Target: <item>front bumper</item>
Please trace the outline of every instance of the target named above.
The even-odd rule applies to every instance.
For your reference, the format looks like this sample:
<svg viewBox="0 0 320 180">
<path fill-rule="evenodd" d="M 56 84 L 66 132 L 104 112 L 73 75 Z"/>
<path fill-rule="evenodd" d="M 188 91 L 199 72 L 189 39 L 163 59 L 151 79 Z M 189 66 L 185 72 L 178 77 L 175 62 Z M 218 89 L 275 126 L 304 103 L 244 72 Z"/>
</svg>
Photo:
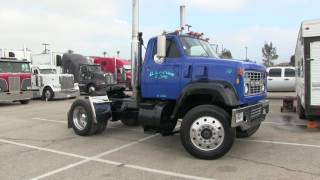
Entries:
<svg viewBox="0 0 320 180">
<path fill-rule="evenodd" d="M 32 99 L 33 95 L 32 91 L 19 91 L 17 92 L 4 92 L 0 93 L 0 101 L 3 102 L 11 102 L 23 100 L 28 100 Z"/>
<path fill-rule="evenodd" d="M 255 125 L 259 123 L 264 120 L 266 116 L 269 111 L 269 101 L 265 100 L 264 101 L 260 101 L 259 103 L 252 105 L 239 108 L 235 109 L 232 110 L 232 118 L 231 125 L 232 127 L 236 127 L 241 126 L 242 131 L 243 130 L 246 130 Z"/>
<path fill-rule="evenodd" d="M 54 91 L 54 99 L 62 99 L 76 97 L 80 95 L 80 91 L 77 89 L 71 89 L 69 90 L 64 90 Z"/>
</svg>

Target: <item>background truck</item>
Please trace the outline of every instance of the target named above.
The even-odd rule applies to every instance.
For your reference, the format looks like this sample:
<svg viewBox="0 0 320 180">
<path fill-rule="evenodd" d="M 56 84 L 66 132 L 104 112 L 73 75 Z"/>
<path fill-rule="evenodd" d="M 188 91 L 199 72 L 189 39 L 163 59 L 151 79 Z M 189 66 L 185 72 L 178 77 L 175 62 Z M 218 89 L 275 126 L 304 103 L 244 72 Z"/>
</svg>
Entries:
<svg viewBox="0 0 320 180">
<path fill-rule="evenodd" d="M 113 57 L 91 57 L 93 60 L 95 64 L 100 64 L 101 66 L 101 70 L 104 72 L 113 74 L 117 82 L 115 83 L 119 84 L 123 84 L 130 89 L 132 89 L 131 84 L 131 65 L 129 61 L 122 59 Z"/>
<path fill-rule="evenodd" d="M 320 19 L 316 20 L 309 20 L 302 22 L 299 33 L 295 53 L 295 64 L 297 73 L 296 75 L 297 110 L 300 118 L 320 119 L 320 75 L 319 71 L 320 67 Z"/>
<path fill-rule="evenodd" d="M 23 61 L 12 58 L 0 58 L 0 101 L 3 102 L 21 102 L 21 104 L 27 104 L 32 97 L 31 86 L 31 78 L 30 63 L 26 61 Z"/>
<path fill-rule="evenodd" d="M 268 92 L 294 92 L 296 88 L 295 68 L 293 67 L 282 67 L 278 66 L 280 67 L 271 67 L 267 68 L 267 88 Z"/>
<path fill-rule="evenodd" d="M 79 88 L 77 83 L 74 83 L 74 76 L 70 74 L 61 74 L 57 73 L 57 69 L 56 68 L 52 66 L 40 65 L 32 65 L 31 70 L 32 71 L 31 86 L 33 93 L 33 98 L 41 98 L 45 100 L 60 99 L 69 98 L 73 98 L 79 96 L 80 94 Z"/>
<path fill-rule="evenodd" d="M 34 65 L 39 65 L 50 66 L 56 69 L 57 73 L 60 74 L 62 73 L 61 65 L 62 63 L 62 57 L 63 53 L 55 52 L 54 52 L 51 50 L 45 50 L 44 53 L 32 54 L 31 57 L 31 63 Z"/>
<path fill-rule="evenodd" d="M 111 85 L 115 84 L 114 81 L 112 74 L 108 73 L 105 73 L 101 71 L 101 66 L 97 64 L 92 63 L 88 58 L 78 54 L 67 53 L 63 55 L 62 60 L 61 66 L 62 66 L 63 73 L 71 74 L 75 76 L 74 77 L 75 82 L 79 84 L 79 87 L 81 92 L 85 92 L 89 94 L 94 94 L 97 92 L 101 93 L 106 94 L 106 92 Z"/>
<path fill-rule="evenodd" d="M 107 122 L 120 120 L 127 125 L 141 124 L 145 131 L 158 132 L 164 135 L 174 135 L 177 122 L 181 120 L 180 133 L 181 141 L 186 150 L 195 157 L 203 159 L 217 159 L 229 151 L 233 144 L 235 136 L 240 137 L 248 137 L 255 133 L 268 112 L 269 105 L 266 99 L 266 69 L 262 66 L 249 62 L 220 59 L 210 45 L 207 39 L 203 38 L 203 33 L 183 33 L 184 25 L 184 6 L 181 7 L 181 30 L 170 33 L 166 33 L 150 39 L 146 49 L 144 61 L 142 61 L 142 50 L 143 40 L 138 28 L 139 0 L 133 0 L 132 61 L 132 78 L 133 92 L 131 97 L 116 98 L 111 96 L 90 97 L 76 100 L 72 105 L 68 114 L 68 127 L 73 128 L 76 134 L 86 136 L 100 133 L 105 130 Z"/>
</svg>

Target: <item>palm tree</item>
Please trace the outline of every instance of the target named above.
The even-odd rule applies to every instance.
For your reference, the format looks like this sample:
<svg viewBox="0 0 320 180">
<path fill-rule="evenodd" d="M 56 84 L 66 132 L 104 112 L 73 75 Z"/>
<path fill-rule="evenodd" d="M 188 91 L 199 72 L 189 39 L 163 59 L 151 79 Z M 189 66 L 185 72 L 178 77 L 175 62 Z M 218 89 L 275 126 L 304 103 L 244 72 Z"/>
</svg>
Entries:
<svg viewBox="0 0 320 180">
<path fill-rule="evenodd" d="M 262 47 L 263 60 L 263 64 L 267 67 L 273 66 L 275 64 L 271 61 L 277 60 L 275 59 L 278 59 L 278 57 L 276 49 L 273 45 L 272 42 L 268 43 L 269 42 L 265 42 L 263 49 Z"/>
</svg>

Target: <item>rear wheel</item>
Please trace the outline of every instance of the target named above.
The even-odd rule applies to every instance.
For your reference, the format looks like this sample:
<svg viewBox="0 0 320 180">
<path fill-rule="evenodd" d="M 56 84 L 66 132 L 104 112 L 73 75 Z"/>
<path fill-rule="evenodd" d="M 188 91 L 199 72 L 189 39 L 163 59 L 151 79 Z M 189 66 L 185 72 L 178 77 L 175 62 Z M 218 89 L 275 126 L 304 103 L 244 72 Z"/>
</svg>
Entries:
<svg viewBox="0 0 320 180">
<path fill-rule="evenodd" d="M 74 129 L 75 133 L 81 136 L 87 136 L 95 134 L 99 134 L 103 132 L 106 129 L 107 121 L 106 121 L 95 123 L 93 118 L 93 114 L 89 100 L 85 99 L 78 99 L 73 103 L 69 112 L 69 114 L 68 121 L 71 122 L 72 128 Z"/>
<path fill-rule="evenodd" d="M 198 158 L 203 159 L 216 159 L 222 156 L 228 152 L 232 146 L 234 141 L 235 135 L 235 129 L 230 127 L 230 117 L 228 113 L 222 109 L 216 106 L 212 105 L 200 105 L 190 110 L 185 116 L 182 122 L 180 130 L 180 137 L 183 145 L 188 152 L 192 155 Z"/>
<path fill-rule="evenodd" d="M 239 138 L 246 138 L 251 136 L 256 133 L 259 128 L 261 124 L 261 123 L 258 124 L 252 127 L 247 130 L 242 130 L 241 127 L 237 127 L 236 132 L 236 137 Z"/>
</svg>

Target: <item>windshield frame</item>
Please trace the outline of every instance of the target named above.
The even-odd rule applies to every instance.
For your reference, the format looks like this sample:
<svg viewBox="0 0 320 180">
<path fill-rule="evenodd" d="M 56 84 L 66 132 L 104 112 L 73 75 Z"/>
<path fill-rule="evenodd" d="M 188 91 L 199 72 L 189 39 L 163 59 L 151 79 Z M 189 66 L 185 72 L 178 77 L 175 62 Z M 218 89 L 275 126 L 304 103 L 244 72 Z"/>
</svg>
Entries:
<svg viewBox="0 0 320 180">
<path fill-rule="evenodd" d="M 219 59 L 219 56 L 212 47 L 209 42 L 205 41 L 205 40 L 193 37 L 186 35 L 182 35 L 178 38 L 181 44 L 182 49 L 185 56 L 190 57 L 207 57 L 212 58 Z M 183 48 L 185 47 L 185 41 L 183 39 L 185 38 L 189 38 L 193 40 L 195 40 L 201 45 L 196 47 L 200 47 L 201 47 L 205 55 L 200 55 L 202 54 L 196 55 L 192 55 L 187 52 L 187 49 Z M 193 46 L 195 47 L 197 46 Z"/>
</svg>

